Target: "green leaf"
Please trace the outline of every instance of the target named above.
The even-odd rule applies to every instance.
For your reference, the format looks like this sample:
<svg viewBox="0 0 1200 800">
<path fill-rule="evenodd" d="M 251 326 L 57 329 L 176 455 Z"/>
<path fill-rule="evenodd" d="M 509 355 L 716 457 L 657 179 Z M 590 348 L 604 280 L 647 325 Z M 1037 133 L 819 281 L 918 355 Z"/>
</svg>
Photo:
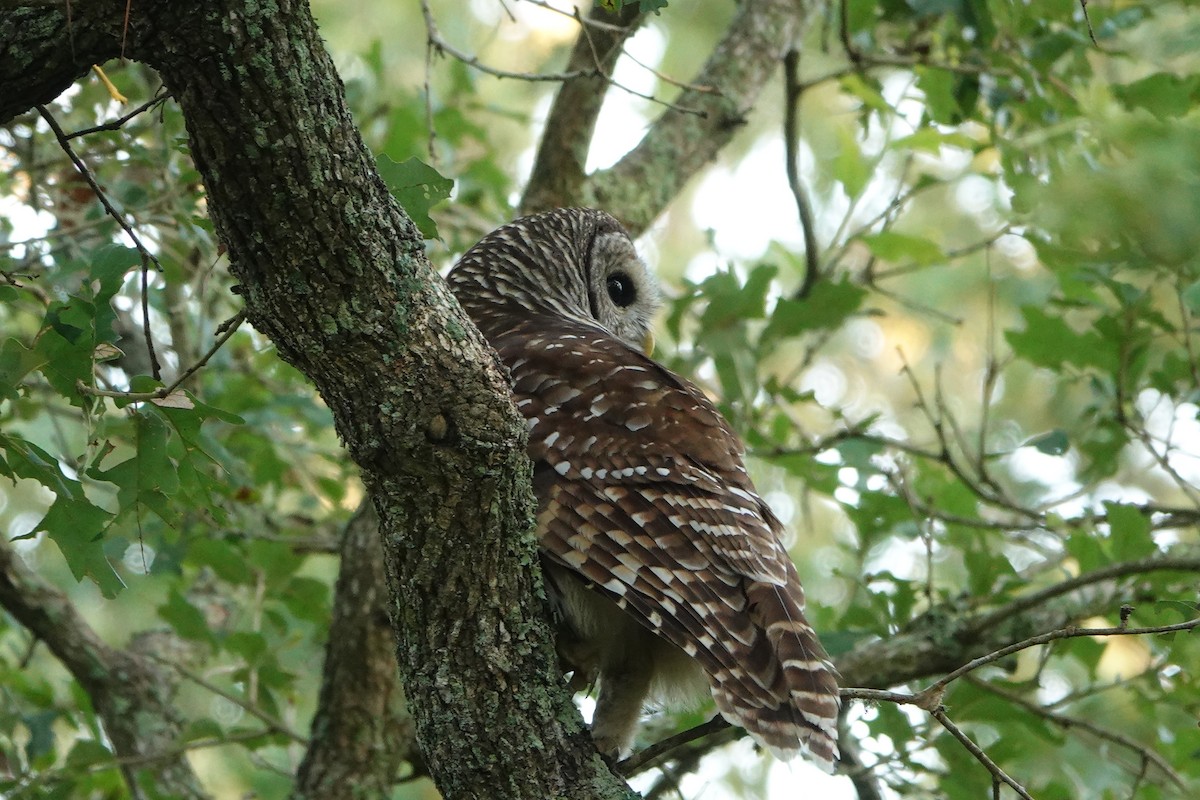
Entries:
<svg viewBox="0 0 1200 800">
<path fill-rule="evenodd" d="M 0 432 L 0 447 L 6 452 L 5 475 L 10 478 L 21 478 L 35 480 L 59 496 L 64 496 L 75 499 L 85 499 L 81 485 L 76 481 L 67 477 L 62 471 L 56 458 L 35 444 L 17 436 L 12 436 Z"/>
<path fill-rule="evenodd" d="M 942 248 L 927 238 L 908 235 L 891 231 L 862 236 L 862 240 L 874 255 L 888 262 L 909 264 L 921 266 L 944 262 L 946 258 Z"/>
<path fill-rule="evenodd" d="M 453 181 L 442 176 L 431 166 L 414 157 L 398 163 L 382 153 L 376 160 L 377 167 L 389 190 L 415 224 L 426 239 L 440 239 L 436 225 L 428 213 L 433 206 L 449 197 L 453 186 Z"/>
<path fill-rule="evenodd" d="M 82 739 L 75 742 L 67 758 L 67 763 L 76 768 L 81 768 L 97 764 L 110 762 L 114 758 L 113 753 L 96 740 Z"/>
<path fill-rule="evenodd" d="M 835 179 L 842 184 L 847 195 L 852 198 L 860 196 L 872 177 L 872 166 L 862 154 L 861 146 L 852 131 L 840 128 L 837 132 L 839 146 L 831 164 L 832 174 Z"/>
<path fill-rule="evenodd" d="M 78 392 L 77 383 L 90 385 L 92 381 L 93 355 L 96 343 L 94 306 L 90 302 L 73 296 L 66 302 L 54 303 L 47 310 L 43 323 L 43 329 L 35 345 L 36 360 L 40 363 L 40 370 L 55 391 L 75 405 L 81 407 L 90 407 L 90 399 Z"/>
<path fill-rule="evenodd" d="M 943 124 L 954 124 L 961 121 L 962 114 L 955 93 L 955 76 L 947 70 L 918 67 L 916 71 L 918 76 L 917 86 L 924 94 L 928 111 L 933 121 Z"/>
<path fill-rule="evenodd" d="M 92 293 L 90 299 L 95 310 L 95 320 L 93 328 L 97 342 L 113 342 L 119 338 L 113 328 L 116 316 L 111 304 L 112 300 L 122 287 L 125 276 L 133 266 L 139 264 L 141 259 L 138 251 L 134 248 L 112 244 L 101 247 L 93 254 L 89 266 Z"/>
<path fill-rule="evenodd" d="M 136 411 L 131 416 L 135 455 L 106 470 L 94 467 L 87 472 L 92 478 L 113 483 L 118 487 L 117 497 L 120 508 L 118 518 L 133 513 L 139 520 L 144 510 L 152 511 L 170 526 L 178 528 L 179 516 L 169 498 L 179 490 L 179 477 L 175 463 L 168 454 L 168 442 L 169 430 L 163 419 L 153 412 Z"/>
<path fill-rule="evenodd" d="M 1146 557 L 1157 551 L 1151 532 L 1151 524 L 1148 515 L 1132 505 L 1109 502 L 1104 502 L 1111 532 L 1114 556 L 1120 560 L 1134 560 Z"/>
<path fill-rule="evenodd" d="M 782 298 L 776 305 L 767 326 L 762 335 L 762 342 L 767 343 L 777 339 L 794 336 L 807 331 L 836 328 L 859 309 L 867 294 L 866 290 L 845 279 L 839 282 L 827 281 L 818 281 L 809 296 L 803 299 Z"/>
<path fill-rule="evenodd" d="M 221 540 L 209 538 L 200 538 L 191 542 L 189 549 L 189 559 L 200 565 L 209 567 L 223 580 L 233 584 L 250 585 L 254 579 L 254 573 L 244 553 Z"/>
<path fill-rule="evenodd" d="M 105 556 L 102 546 L 102 535 L 112 519 L 111 514 L 93 504 L 85 495 L 82 484 L 64 474 L 56 458 L 35 444 L 21 438 L 0 433 L 0 445 L 6 456 L 0 462 L 0 470 L 8 477 L 34 480 L 56 494 L 56 498 L 43 518 L 29 535 L 44 531 L 59 548 L 76 580 L 92 577 L 106 597 L 115 597 L 124 586 Z"/>
<path fill-rule="evenodd" d="M 1022 447 L 1033 447 L 1043 453 L 1054 456 L 1060 456 L 1066 453 L 1070 447 L 1070 442 L 1065 431 L 1058 429 L 1053 430 L 1033 437 L 1023 442 Z"/>
<path fill-rule="evenodd" d="M 1181 298 L 1192 315 L 1200 314 L 1200 281 L 1189 284 L 1181 293 Z"/>
<path fill-rule="evenodd" d="M 202 739 L 220 739 L 224 737 L 224 731 L 219 724 L 210 718 L 206 717 L 190 721 L 182 735 L 183 741 L 192 741 Z"/>
<path fill-rule="evenodd" d="M 1194 75 L 1183 77 L 1169 73 L 1159 72 L 1131 83 L 1115 85 L 1111 87 L 1114 96 L 1129 109 L 1143 108 L 1161 120 L 1183 116 L 1194 108 L 1200 95 L 1200 76 Z"/>
<path fill-rule="evenodd" d="M 878 83 L 873 81 L 869 83 L 858 73 L 845 76 L 841 80 L 841 86 L 847 93 L 860 99 L 867 108 L 874 110 L 885 116 L 889 116 L 895 111 L 881 93 Z"/>
<path fill-rule="evenodd" d="M 45 362 L 45 355 L 27 348 L 20 342 L 15 339 L 8 339 L 0 347 L 0 400 L 16 400 L 18 396 L 18 388 L 22 380 L 29 372 L 40 369 Z"/>
<path fill-rule="evenodd" d="M 1085 572 L 1096 569 L 1111 563 L 1111 559 L 1105 551 L 1102 540 L 1092 530 L 1082 530 L 1072 533 L 1067 539 L 1065 545 L 1066 550 L 1078 563 L 1080 571 Z"/>
<path fill-rule="evenodd" d="M 1120 423 L 1106 419 L 1102 419 L 1077 435 L 1075 445 L 1077 449 L 1086 459 L 1081 480 L 1092 481 L 1115 474 L 1121 462 L 1121 452 L 1129 442 L 1129 434 Z"/>
<path fill-rule="evenodd" d="M 110 598 L 115 597 L 125 586 L 103 552 L 102 538 L 113 517 L 110 513 L 94 505 L 88 500 L 59 496 L 35 530 L 44 532 L 57 544 L 77 582 L 89 576 L 97 583 L 103 595 Z"/>
<path fill-rule="evenodd" d="M 172 627 L 177 634 L 186 639 L 214 645 L 214 639 L 203 614 L 179 592 L 176 588 L 172 587 L 167 601 L 157 608 L 158 615 Z"/>
<path fill-rule="evenodd" d="M 1026 305 L 1021 311 L 1026 324 L 1024 331 L 1008 331 L 1004 336 L 1017 355 L 1038 366 L 1059 370 L 1066 364 L 1082 367 L 1096 367 L 1107 373 L 1115 371 L 1117 362 L 1111 346 L 1100 336 L 1093 332 L 1077 332 L 1060 317 L 1052 316 L 1042 309 Z"/>
<path fill-rule="evenodd" d="M 940 153 L 944 146 L 956 147 L 974 152 L 980 147 L 980 143 L 974 139 L 958 131 L 947 132 L 934 127 L 924 127 L 919 129 L 912 134 L 895 139 L 889 145 L 890 149 L 902 152 L 923 151 L 936 154 Z"/>
<path fill-rule="evenodd" d="M 267 641 L 261 633 L 244 631 L 235 631 L 225 638 L 224 642 L 226 649 L 239 655 L 251 666 L 257 666 L 265 655 L 269 653 Z"/>
<path fill-rule="evenodd" d="M 25 747 L 26 754 L 30 761 L 35 761 L 45 753 L 52 752 L 55 740 L 53 725 L 63 715 L 57 709 L 45 710 L 22 716 L 21 721 L 29 733 L 29 740 Z"/>
</svg>

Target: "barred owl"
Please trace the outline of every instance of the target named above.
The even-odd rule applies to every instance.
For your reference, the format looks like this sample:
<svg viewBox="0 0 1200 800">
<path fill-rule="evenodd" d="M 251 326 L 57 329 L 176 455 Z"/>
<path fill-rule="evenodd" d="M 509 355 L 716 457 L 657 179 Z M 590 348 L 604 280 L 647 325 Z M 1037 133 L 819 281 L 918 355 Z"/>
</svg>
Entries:
<svg viewBox="0 0 1200 800">
<path fill-rule="evenodd" d="M 560 613 L 559 654 L 576 690 L 598 679 L 599 693 L 591 731 L 600 751 L 614 758 L 628 752 L 645 701 L 679 705 L 703 692 L 706 681 L 720 713 L 781 759 L 803 751 L 828 771 L 836 757 L 837 688 L 832 664 L 804 615 L 805 598 L 793 563 L 780 540 L 781 524 L 757 493 L 742 462 L 743 445 L 701 390 L 647 357 L 641 350 L 658 300 L 655 284 L 618 221 L 598 210 L 564 209 L 518 220 L 494 231 L 467 252 L 447 277 L 453 292 L 509 370 L 515 403 L 527 420 L 538 510 L 537 529 L 550 593 Z"/>
</svg>

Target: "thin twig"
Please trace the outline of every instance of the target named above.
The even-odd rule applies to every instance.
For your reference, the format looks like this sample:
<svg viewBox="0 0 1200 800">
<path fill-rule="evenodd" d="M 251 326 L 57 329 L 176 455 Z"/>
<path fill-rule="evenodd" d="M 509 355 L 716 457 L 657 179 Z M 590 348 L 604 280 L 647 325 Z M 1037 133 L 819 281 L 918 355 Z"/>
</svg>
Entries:
<svg viewBox="0 0 1200 800">
<path fill-rule="evenodd" d="M 906 264 L 875 272 L 873 277 L 877 280 L 895 277 L 938 266 L 944 266 L 953 261 L 989 248 L 1002 237 L 1011 233 L 1011 226 L 1006 224 L 992 234 L 985 238 L 959 248 L 944 251 L 942 254 L 944 258 L 935 263 Z"/>
<path fill-rule="evenodd" d="M 1026 595 L 987 614 L 974 623 L 978 629 L 986 629 L 1031 608 L 1037 607 L 1047 600 L 1099 582 L 1133 575 L 1164 571 L 1200 572 L 1200 557 L 1168 557 L 1156 556 L 1138 561 L 1120 563 L 1093 570 Z"/>
<path fill-rule="evenodd" d="M 135 402 L 151 401 L 164 398 L 170 395 L 198 371 L 205 366 L 208 362 L 237 331 L 240 325 L 245 319 L 246 313 L 243 309 L 217 327 L 218 338 L 206 353 L 194 364 L 185 371 L 171 384 L 149 392 L 127 392 L 97 389 L 78 382 L 77 389 L 87 395 L 120 399 Z"/>
<path fill-rule="evenodd" d="M 143 320 L 143 334 L 150 362 L 152 376 L 156 381 L 161 380 L 161 368 L 153 341 L 150 322 L 148 281 L 149 269 L 149 263 L 143 254 L 141 267 L 140 298 Z"/>
<path fill-rule="evenodd" d="M 563 16 L 568 17 L 583 25 L 601 30 L 620 33 L 625 29 L 621 25 L 607 22 L 590 15 L 586 16 L 579 13 L 578 6 L 568 10 L 554 6 L 544 0 L 522 0 L 527 4 L 536 6 Z"/>
<path fill-rule="evenodd" d="M 143 654 L 151 660 L 176 671 L 185 678 L 199 686 L 237 706 L 261 721 L 272 731 L 286 736 L 294 741 L 304 745 L 309 743 L 308 738 L 295 731 L 283 721 L 276 718 L 241 697 L 214 684 L 187 667 L 149 652 Z"/>
<path fill-rule="evenodd" d="M 85 136 L 99 132 L 118 130 L 130 121 L 145 112 L 168 101 L 172 96 L 165 88 L 165 86 L 160 86 L 154 97 L 128 113 L 116 119 L 93 127 L 81 129 L 66 135 L 67 140 Z"/>
<path fill-rule="evenodd" d="M 1010 787 L 1024 800 L 1035 800 L 1031 795 L 992 760 L 978 745 L 947 717 L 943 709 L 939 708 L 930 712 L 933 717 L 975 758 L 990 772 L 995 780 L 1002 782 Z"/>
<path fill-rule="evenodd" d="M 618 772 L 623 775 L 632 775 L 666 759 L 671 752 L 684 745 L 731 727 L 727 721 L 719 715 L 706 722 L 661 740 L 632 755 L 617 765 Z"/>
<path fill-rule="evenodd" d="M 800 179 L 798 165 L 799 152 L 798 139 L 798 119 L 801 96 L 795 89 L 798 78 L 799 50 L 791 49 L 784 56 L 785 93 L 784 122 L 785 165 L 787 181 L 796 205 L 805 243 L 805 272 L 801 285 L 795 295 L 798 300 L 809 296 L 820 277 L 819 253 L 815 230 L 815 221 L 811 206 Z"/>
<path fill-rule="evenodd" d="M 114 769 L 139 768 L 184 755 L 192 751 L 225 746 L 264 738 L 276 734 L 270 728 L 257 730 L 232 732 L 224 736 L 189 740 L 173 747 L 151 753 L 120 756 L 115 756 L 111 759 L 82 767 L 75 765 L 32 773 L 27 776 L 17 775 L 12 797 L 20 797 L 33 788 L 55 783 L 60 780 L 77 780 L 80 776 L 97 774 Z"/>
<path fill-rule="evenodd" d="M 482 72 L 501 78 L 507 78 L 530 81 L 553 82 L 562 82 L 573 78 L 592 74 L 587 70 L 559 73 L 536 73 L 518 72 L 500 69 L 483 63 L 477 56 L 458 49 L 442 37 L 427 0 L 421 0 L 421 7 L 426 27 L 429 46 L 437 51 L 448 55 Z"/>
<path fill-rule="evenodd" d="M 1192 327 L 1191 315 L 1184 297 L 1183 275 L 1181 273 L 1176 280 L 1176 299 L 1180 316 L 1180 322 L 1179 331 L 1182 335 L 1182 343 L 1187 356 L 1189 371 L 1194 386 L 1200 386 L 1200 368 L 1191 335 Z"/>
<path fill-rule="evenodd" d="M 841 688 L 839 694 L 842 699 L 855 699 L 873 702 L 889 702 L 902 705 L 912 705 L 931 712 L 940 706 L 947 686 L 954 681 L 967 675 L 975 670 L 1020 651 L 1058 640 L 1084 637 L 1133 636 L 1191 631 L 1200 627 L 1200 617 L 1185 622 L 1169 625 L 1134 628 L 1123 626 L 1103 628 L 1081 628 L 1072 626 L 1037 635 L 996 650 L 972 660 L 938 679 L 919 692 L 909 693 L 863 688 Z"/>
<path fill-rule="evenodd" d="M 537 82 L 563 82 L 582 77 L 596 77 L 628 94 L 681 113 L 702 117 L 706 115 L 705 110 L 681 106 L 632 89 L 616 81 L 598 69 L 585 69 L 554 73 L 536 73 L 511 71 L 491 66 L 485 63 L 476 55 L 464 51 L 454 46 L 442 37 L 427 0 L 421 0 L 422 11 L 426 25 L 428 45 L 435 50 L 450 56 L 479 71 L 496 77 Z M 713 92 L 712 87 L 701 87 L 698 91 Z"/>
<path fill-rule="evenodd" d="M 1185 622 L 1169 625 L 1134 628 L 1126 627 L 1089 628 L 1067 627 L 1028 638 L 975 659 L 944 676 L 926 688 L 921 694 L 928 694 L 940 692 L 951 682 L 987 664 L 997 661 L 1017 652 L 1054 641 L 1071 638 L 1090 637 L 1143 635 L 1189 631 L 1200 627 L 1200 617 Z"/>
<path fill-rule="evenodd" d="M 1080 5 L 1087 28 L 1090 40 L 1096 47 L 1100 47 L 1094 31 L 1088 10 L 1088 0 L 1079 0 Z"/>
<path fill-rule="evenodd" d="M 160 379 L 161 370 L 154 347 L 150 329 L 147 286 L 149 263 L 153 263 L 159 272 L 163 271 L 162 265 L 143 243 L 131 227 L 112 205 L 82 159 L 74 152 L 64 131 L 46 107 L 38 105 L 36 109 L 52 130 L 59 144 L 100 201 L 108 214 L 115 220 L 130 238 L 142 258 L 141 297 L 144 335 L 154 378 Z"/>
<path fill-rule="evenodd" d="M 129 224 L 112 205 L 87 166 L 75 152 L 61 126 L 45 106 L 37 105 L 36 109 L 52 130 L 59 144 L 110 216 L 115 220 L 129 237 L 140 254 L 154 264 L 159 272 L 163 271 L 162 265 L 143 243 Z"/>
<path fill-rule="evenodd" d="M 1147 762 L 1154 764 L 1169 780 L 1180 788 L 1184 788 L 1184 780 L 1161 755 L 1152 749 L 1123 734 L 1108 730 L 1087 720 L 1058 712 L 1032 702 L 1014 693 L 1007 691 L 988 682 L 970 676 L 966 679 L 974 686 L 1002 698 L 1008 702 L 1067 729 L 1081 729 L 1101 739 L 1117 744 L 1138 754 L 1144 766 Z"/>
</svg>

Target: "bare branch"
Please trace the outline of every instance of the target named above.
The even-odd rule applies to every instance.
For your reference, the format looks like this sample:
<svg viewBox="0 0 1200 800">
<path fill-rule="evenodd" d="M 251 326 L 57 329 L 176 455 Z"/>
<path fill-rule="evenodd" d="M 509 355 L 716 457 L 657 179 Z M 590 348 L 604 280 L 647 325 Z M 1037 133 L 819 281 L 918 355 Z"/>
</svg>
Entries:
<svg viewBox="0 0 1200 800">
<path fill-rule="evenodd" d="M 637 29 L 643 18 L 635 4 L 627 4 L 618 12 L 610 12 L 597 3 L 583 22 L 568 62 L 567 70 L 577 74 L 560 87 L 549 112 L 529 181 L 519 207 L 523 215 L 575 204 L 585 177 L 585 166 L 595 127 L 612 71 L 621 52 L 622 45 Z M 603 23 L 605 27 L 591 27 L 588 23 Z"/>
<path fill-rule="evenodd" d="M 820 277 L 820 262 L 812 208 L 800 179 L 798 163 L 798 120 L 801 97 L 798 87 L 799 52 L 791 48 L 784 57 L 784 127 L 785 161 L 787 180 L 797 208 L 805 242 L 805 271 L 802 283 L 795 295 L 799 300 L 808 297 Z"/>
<path fill-rule="evenodd" d="M 37 110 L 50 127 L 60 146 L 68 156 L 79 173 L 87 183 L 108 214 L 114 219 L 130 239 L 142 258 L 141 296 L 144 336 L 154 379 L 159 380 L 161 370 L 151 336 L 147 289 L 149 264 L 153 262 L 159 273 L 163 271 L 162 265 L 157 258 L 144 244 L 124 217 L 112 205 L 84 162 L 74 151 L 64 131 L 50 112 L 44 106 L 38 105 Z"/>
<path fill-rule="evenodd" d="M 932 711 L 931 715 L 953 736 L 958 740 L 969 753 L 988 769 L 995 779 L 1009 786 L 1024 800 L 1034 800 L 1025 789 L 998 766 L 984 751 L 947 717 L 943 709 L 939 708 Z"/>
<path fill-rule="evenodd" d="M 150 664 L 144 654 L 114 648 L 103 642 L 66 597 L 26 567 L 18 554 L 0 539 L 0 605 L 47 647 L 87 692 L 119 758 L 145 759 L 153 772 L 157 791 L 176 797 L 192 799 L 206 797 L 183 754 L 175 747 L 183 728 L 182 719 L 172 703 L 177 684 L 168 673 Z M 142 794 L 131 768 L 122 770 L 134 798 Z"/>
<path fill-rule="evenodd" d="M 112 205 L 87 166 L 70 145 L 69 138 L 57 121 L 46 107 L 40 105 L 36 107 L 41 117 L 46 121 L 61 147 L 68 156 L 80 175 L 87 183 L 108 214 L 114 219 L 130 239 L 143 258 L 154 264 L 160 273 L 163 269 L 156 256 L 147 248 L 127 221 Z"/>
<path fill-rule="evenodd" d="M 1036 646 L 1063 639 L 1087 637 L 1142 635 L 1188 631 L 1200 627 L 1200 618 L 1171 625 L 1134 628 L 1123 627 L 1087 628 L 1068 627 L 1034 636 L 999 649 L 974 659 L 944 676 L 922 691 L 921 695 L 933 695 L 941 692 L 950 683 L 987 664 L 992 663 L 1020 651 Z"/>
<path fill-rule="evenodd" d="M 1048 600 L 1078 589 L 1104 581 L 1143 573 L 1166 571 L 1193 572 L 1200 573 L 1200 556 L 1155 556 L 1141 560 L 1114 564 L 1088 572 L 1029 594 L 986 614 L 975 623 L 984 629 L 1023 611 L 1036 607 Z"/>
<path fill-rule="evenodd" d="M 99 125 L 78 130 L 66 135 L 67 140 L 89 135 L 99 132 L 119 130 L 130 121 L 144 113 L 163 104 L 171 98 L 171 94 L 161 85 L 152 99 L 142 104 L 128 113 L 116 119 Z"/>
<path fill-rule="evenodd" d="M 286 723 L 263 710 L 254 703 L 213 683 L 194 671 L 183 665 L 151 654 L 152 659 L 164 666 L 177 672 L 192 683 L 240 708 L 263 723 L 274 733 L 281 734 L 301 744 L 307 744 L 309 739 L 293 729 Z"/>
<path fill-rule="evenodd" d="M 126 400 L 130 402 L 151 401 L 166 398 L 181 387 L 189 379 L 207 364 L 210 359 L 220 350 L 237 331 L 245 318 L 245 310 L 240 310 L 232 317 L 219 325 L 216 331 L 218 338 L 205 354 L 170 384 L 155 390 L 146 392 L 126 392 L 98 389 L 79 382 L 76 387 L 82 394 Z"/>
<path fill-rule="evenodd" d="M 759 93 L 810 16 L 814 5 L 810 0 L 745 0 L 704 66 L 688 83 L 698 87 L 709 87 L 716 91 L 684 90 L 676 100 L 679 105 L 704 112 L 699 116 L 685 114 L 676 109 L 668 109 L 654 122 L 639 144 L 613 167 L 593 174 L 583 186 L 582 204 L 609 209 L 635 236 L 644 230 L 700 168 L 711 162 L 742 126 Z"/>
<path fill-rule="evenodd" d="M 619 763 L 617 767 L 619 772 L 624 775 L 632 775 L 656 767 L 669 760 L 679 758 L 681 749 L 690 744 L 705 739 L 703 751 L 706 752 L 718 746 L 742 736 L 740 729 L 732 728 L 724 718 L 718 715 L 706 722 L 661 740 L 645 748 Z"/>
</svg>

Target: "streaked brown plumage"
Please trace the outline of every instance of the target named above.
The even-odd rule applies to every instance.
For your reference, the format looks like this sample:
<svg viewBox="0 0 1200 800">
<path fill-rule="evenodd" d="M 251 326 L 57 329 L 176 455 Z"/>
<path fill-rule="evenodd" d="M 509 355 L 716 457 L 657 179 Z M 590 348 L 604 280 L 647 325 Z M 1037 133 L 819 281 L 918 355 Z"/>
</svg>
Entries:
<svg viewBox="0 0 1200 800">
<path fill-rule="evenodd" d="M 643 703 L 650 696 L 669 703 L 685 701 L 707 682 L 721 714 L 781 758 L 805 751 L 828 771 L 836 758 L 837 687 L 832 665 L 804 615 L 804 595 L 793 564 L 780 540 L 781 524 L 757 494 L 743 464 L 743 445 L 699 388 L 654 362 L 639 350 L 658 301 L 654 283 L 617 220 L 599 210 L 565 209 L 518 220 L 493 232 L 465 254 L 448 277 L 454 293 L 511 372 L 514 401 L 529 422 L 529 453 L 535 464 L 534 486 L 539 504 L 538 529 L 548 579 L 564 618 L 558 647 L 579 688 L 598 677 L 600 689 L 592 730 L 601 751 L 616 756 L 629 750 Z"/>
</svg>

